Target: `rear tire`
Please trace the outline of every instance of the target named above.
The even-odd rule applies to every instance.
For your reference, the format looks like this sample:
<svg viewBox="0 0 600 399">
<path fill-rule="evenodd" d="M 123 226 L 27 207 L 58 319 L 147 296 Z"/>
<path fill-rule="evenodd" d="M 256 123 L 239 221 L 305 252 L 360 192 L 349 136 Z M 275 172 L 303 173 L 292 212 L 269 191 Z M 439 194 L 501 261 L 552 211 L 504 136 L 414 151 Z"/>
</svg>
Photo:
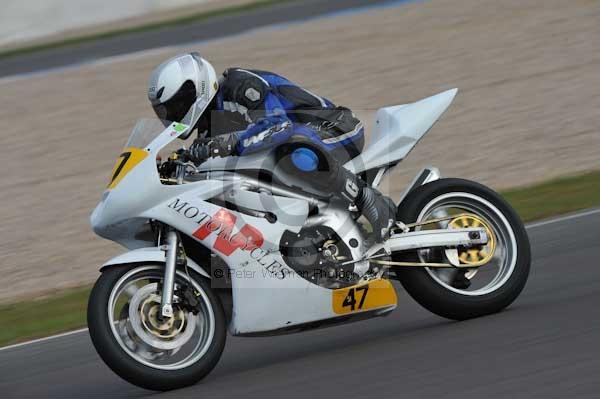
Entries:
<svg viewBox="0 0 600 399">
<path fill-rule="evenodd" d="M 226 321 L 220 300 L 210 287 L 210 283 L 205 279 L 190 271 L 190 276 L 197 291 L 201 291 L 205 294 L 214 317 L 214 332 L 205 352 L 193 363 L 182 368 L 162 369 L 143 364 L 132 356 L 117 340 L 111 325 L 115 325 L 114 321 L 110 320 L 109 311 L 109 302 L 116 285 L 129 273 L 135 273 L 135 269 L 148 270 L 159 277 L 165 265 L 128 265 L 119 267 L 111 267 L 102 272 L 93 289 L 89 299 L 87 316 L 90 335 L 97 352 L 107 365 L 118 375 L 125 380 L 142 388 L 159 391 L 165 391 L 180 388 L 194 384 L 200 380 L 212 370 L 218 361 L 223 350 L 226 338 Z M 177 279 L 187 280 L 187 275 L 178 271 Z"/>
<path fill-rule="evenodd" d="M 525 285 L 529 275 L 531 259 L 529 241 L 524 225 L 512 207 L 499 195 L 490 189 L 480 184 L 462 179 L 441 179 L 419 187 L 411 192 L 398 207 L 397 219 L 405 223 L 414 223 L 426 214 L 427 208 L 434 209 L 437 204 L 450 203 L 455 197 L 458 202 L 462 198 L 470 201 L 484 213 L 489 210 L 490 215 L 500 213 L 503 217 L 498 216 L 498 226 L 506 229 L 505 237 L 510 237 L 510 251 L 506 251 L 507 257 L 510 253 L 514 255 L 507 270 L 496 286 L 490 285 L 489 289 L 482 288 L 479 295 L 478 291 L 469 292 L 443 283 L 430 268 L 398 268 L 396 274 L 401 283 L 410 295 L 421 305 L 437 315 L 454 320 L 463 320 L 499 312 L 513 302 L 521 292 Z M 399 254 L 393 259 L 398 260 L 417 262 L 421 259 L 417 252 Z"/>
</svg>

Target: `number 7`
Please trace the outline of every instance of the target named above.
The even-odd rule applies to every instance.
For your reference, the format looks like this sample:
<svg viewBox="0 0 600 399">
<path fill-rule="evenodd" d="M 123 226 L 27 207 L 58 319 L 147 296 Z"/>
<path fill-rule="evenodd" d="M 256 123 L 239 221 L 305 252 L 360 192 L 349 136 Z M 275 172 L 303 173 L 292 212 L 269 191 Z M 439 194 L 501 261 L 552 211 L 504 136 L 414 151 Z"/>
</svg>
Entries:
<svg viewBox="0 0 600 399">
<path fill-rule="evenodd" d="M 359 291 L 363 291 L 363 293 L 358 306 L 358 309 L 362 309 L 363 305 L 367 295 L 368 289 L 369 288 L 368 285 L 365 285 L 361 287 L 357 287 L 356 289 L 357 293 Z"/>
<path fill-rule="evenodd" d="M 127 162 L 130 157 L 132 153 L 130 152 L 125 152 L 120 155 L 121 156 L 119 157 L 123 159 L 119 165 L 116 169 L 113 175 L 109 184 L 111 184 L 118 176 Z"/>
</svg>

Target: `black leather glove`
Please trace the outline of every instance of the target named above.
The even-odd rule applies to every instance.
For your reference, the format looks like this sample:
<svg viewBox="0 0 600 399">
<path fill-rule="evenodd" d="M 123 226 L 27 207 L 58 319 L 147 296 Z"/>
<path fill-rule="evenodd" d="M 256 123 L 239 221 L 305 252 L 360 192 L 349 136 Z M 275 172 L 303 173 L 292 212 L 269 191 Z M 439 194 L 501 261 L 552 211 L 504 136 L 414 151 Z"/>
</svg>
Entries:
<svg viewBox="0 0 600 399">
<path fill-rule="evenodd" d="M 190 147 L 187 154 L 188 159 L 192 161 L 196 165 L 200 164 L 207 160 L 210 156 L 209 142 L 202 139 L 196 139 Z"/>
<path fill-rule="evenodd" d="M 238 155 L 236 147 L 239 140 L 239 134 L 235 131 L 234 133 L 224 134 L 210 138 L 199 138 L 195 140 L 188 151 L 188 155 L 191 161 L 197 164 L 201 163 L 212 157 L 224 157 L 232 155 Z"/>
</svg>

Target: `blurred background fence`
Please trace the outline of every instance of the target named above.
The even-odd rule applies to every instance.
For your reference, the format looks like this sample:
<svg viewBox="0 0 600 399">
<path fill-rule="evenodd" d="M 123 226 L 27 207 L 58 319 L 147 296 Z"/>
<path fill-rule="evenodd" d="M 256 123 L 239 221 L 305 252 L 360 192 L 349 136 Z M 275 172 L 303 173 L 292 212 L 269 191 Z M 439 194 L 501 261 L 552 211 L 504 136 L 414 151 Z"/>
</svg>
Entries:
<svg viewBox="0 0 600 399">
<path fill-rule="evenodd" d="M 44 41 L 51 38 L 56 39 L 61 36 L 85 33 L 89 30 L 94 31 L 114 27 L 120 27 L 132 24 L 183 15 L 187 12 L 209 9 L 235 4 L 246 3 L 250 0 L 107 0 L 3 0 L 1 6 L 0 41 L 0 47 L 11 47 L 27 41 Z"/>
</svg>

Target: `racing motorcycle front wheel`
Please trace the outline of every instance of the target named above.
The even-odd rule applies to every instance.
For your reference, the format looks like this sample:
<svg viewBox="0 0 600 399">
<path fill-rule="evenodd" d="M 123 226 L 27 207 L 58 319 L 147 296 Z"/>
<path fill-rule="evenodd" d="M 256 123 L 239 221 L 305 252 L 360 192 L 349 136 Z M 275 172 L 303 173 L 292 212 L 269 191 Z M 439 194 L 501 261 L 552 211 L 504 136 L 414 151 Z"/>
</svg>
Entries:
<svg viewBox="0 0 600 399">
<path fill-rule="evenodd" d="M 196 383 L 212 370 L 221 356 L 226 338 L 226 321 L 221 302 L 210 286 L 210 282 L 191 271 L 177 271 L 175 281 L 175 293 L 179 302 L 174 303 L 173 317 L 167 318 L 160 317 L 161 293 L 164 265 L 154 264 L 136 264 L 105 269 L 92 290 L 88 304 L 88 323 L 91 339 L 97 351 L 106 364 L 120 377 L 136 385 L 147 389 L 161 391 L 181 388 Z"/>
<path fill-rule="evenodd" d="M 397 268 L 396 274 L 401 283 L 410 295 L 422 306 L 436 314 L 449 319 L 462 320 L 495 313 L 510 305 L 518 296 L 524 287 L 528 278 L 531 260 L 529 240 L 524 225 L 512 207 L 496 192 L 478 183 L 461 179 L 441 179 L 422 186 L 410 192 L 398 208 L 397 219 L 407 224 L 417 222 L 416 230 L 477 227 L 485 229 L 489 238 L 487 243 L 479 247 L 448 249 L 424 249 L 414 252 L 395 255 L 394 260 L 427 263 L 449 263 L 450 256 L 460 263 L 461 268 L 438 268 L 434 267 L 412 268 Z"/>
</svg>

